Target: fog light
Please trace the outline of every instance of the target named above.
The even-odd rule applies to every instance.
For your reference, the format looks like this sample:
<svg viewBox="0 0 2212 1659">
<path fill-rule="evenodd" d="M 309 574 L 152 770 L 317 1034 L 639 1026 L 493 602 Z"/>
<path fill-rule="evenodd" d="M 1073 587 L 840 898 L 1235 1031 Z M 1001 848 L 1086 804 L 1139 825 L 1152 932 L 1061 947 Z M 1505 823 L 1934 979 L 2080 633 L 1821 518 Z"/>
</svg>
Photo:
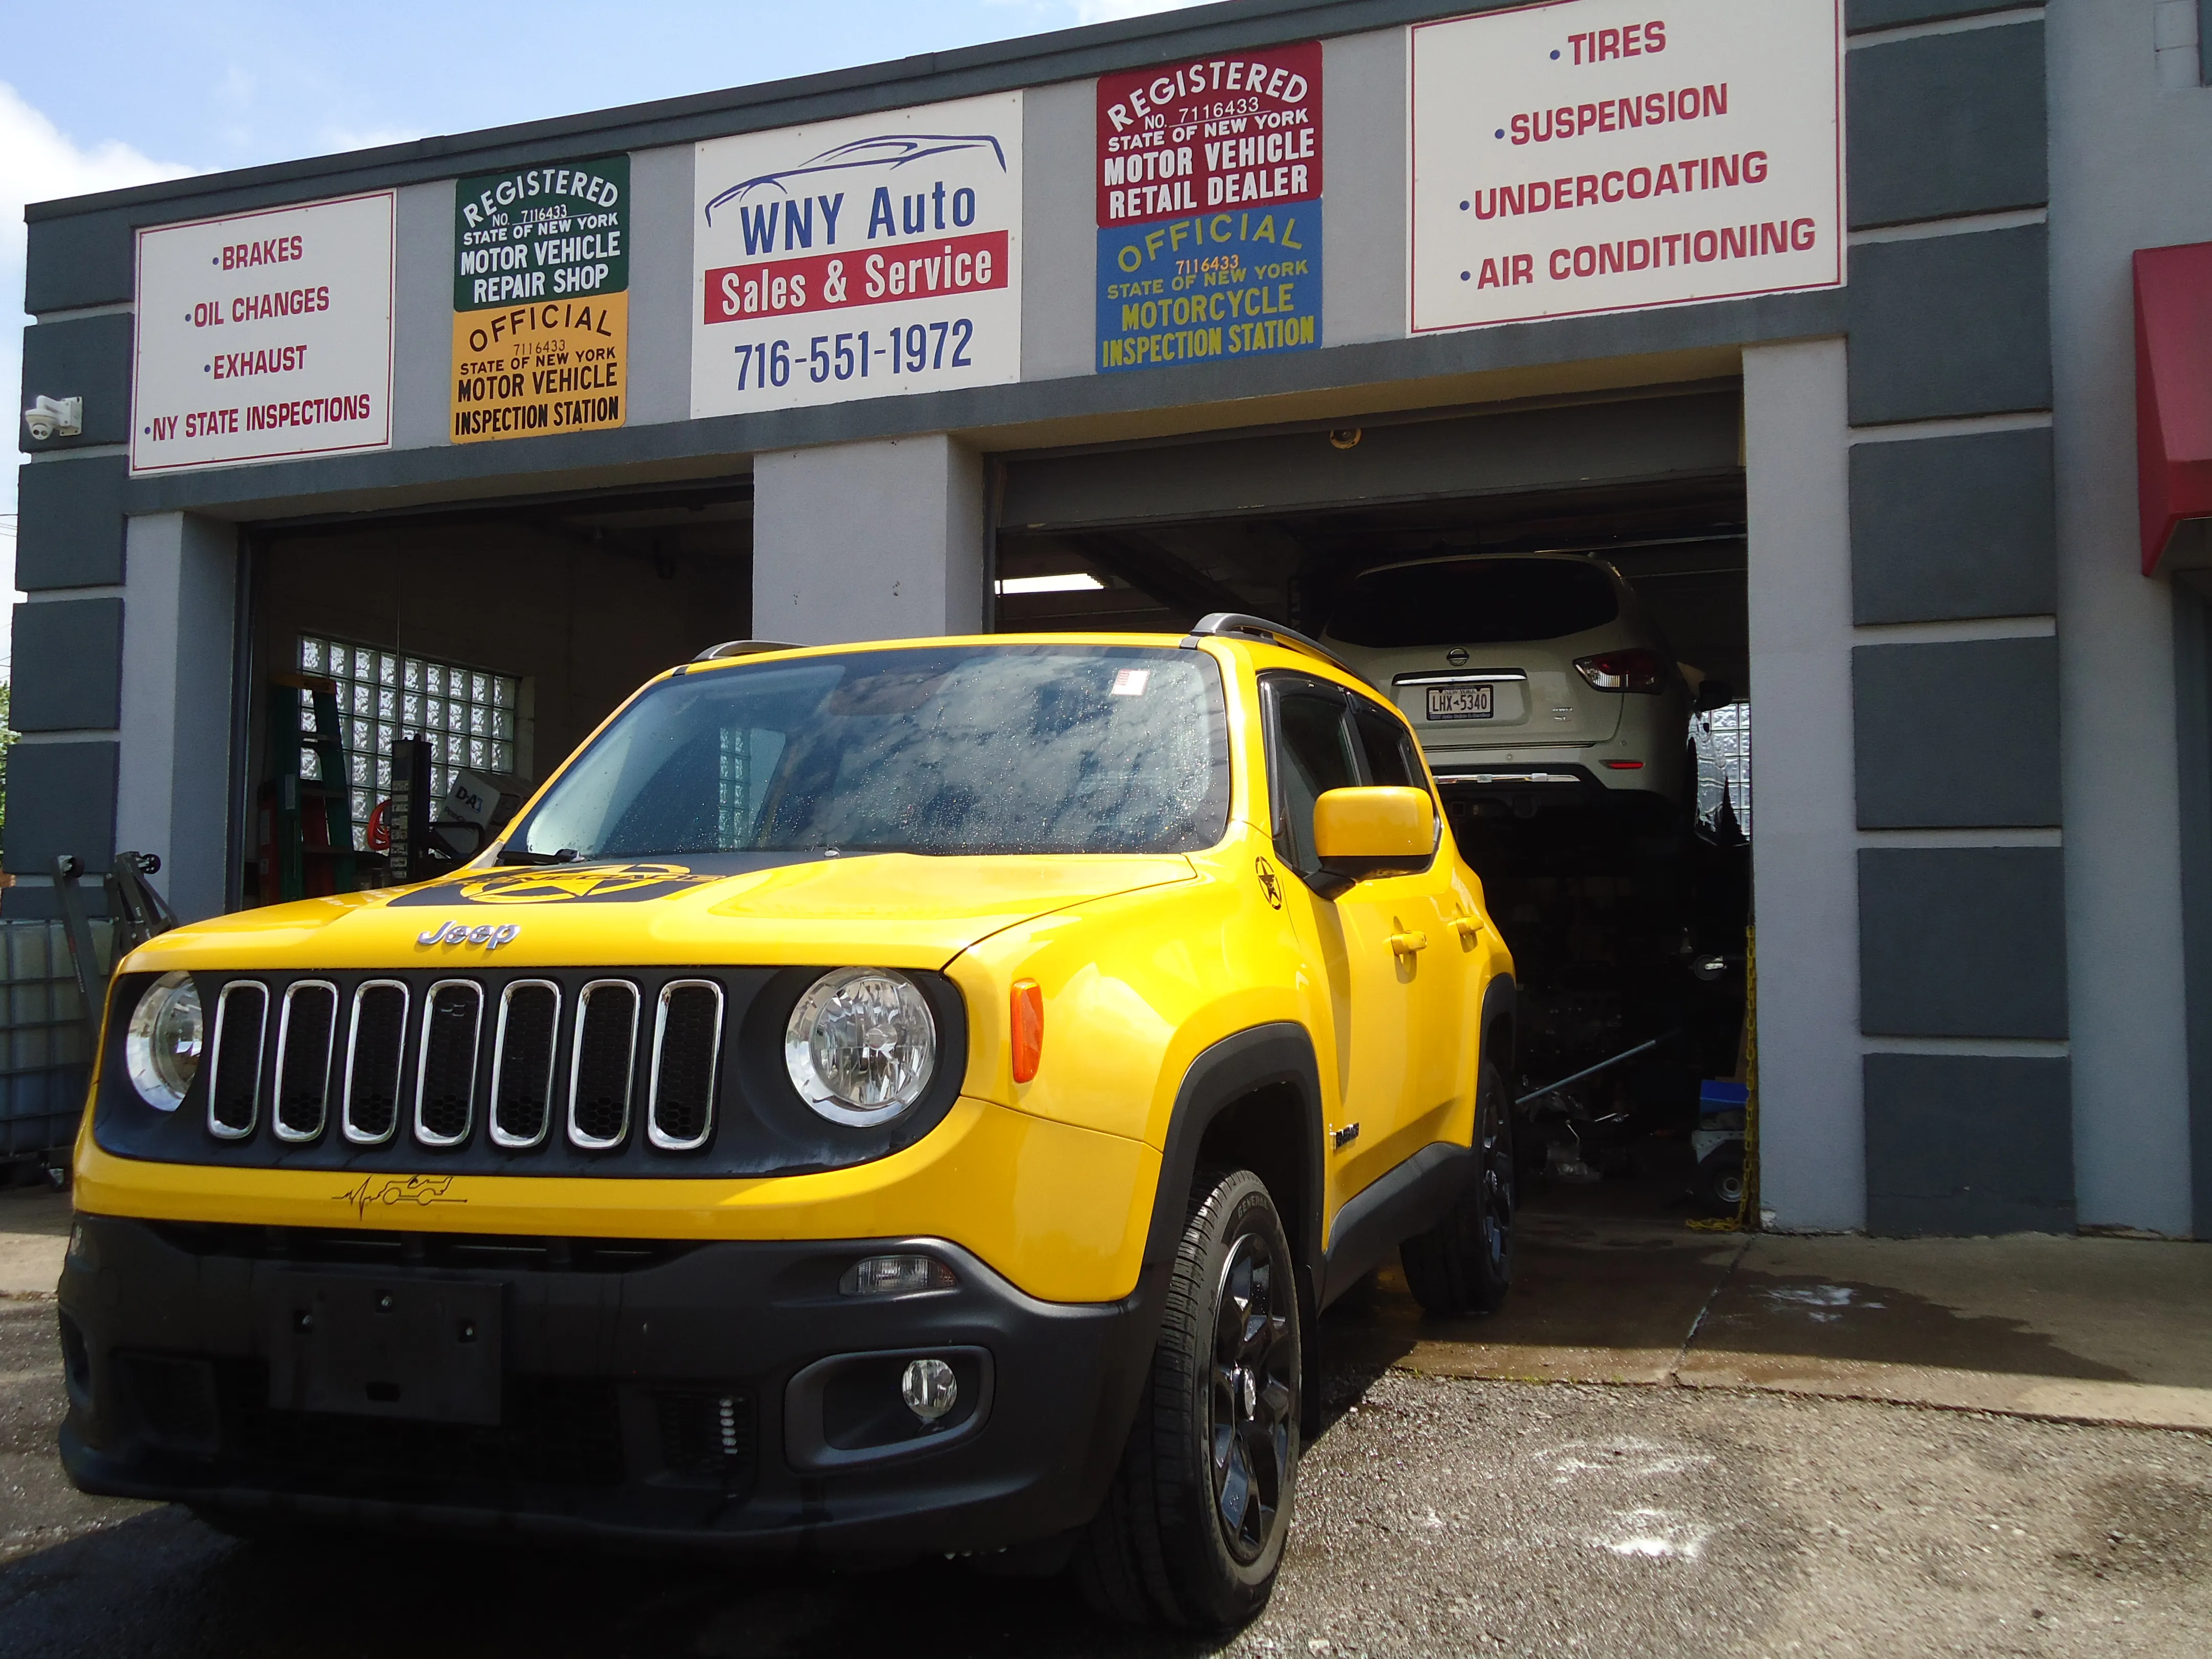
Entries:
<svg viewBox="0 0 2212 1659">
<path fill-rule="evenodd" d="M 910 1411 L 925 1424 L 935 1424 L 954 1408 L 958 1398 L 958 1386 L 951 1366 L 938 1358 L 914 1359 L 906 1366 L 902 1381 L 902 1395 Z"/>
<path fill-rule="evenodd" d="M 839 1290 L 845 1295 L 875 1297 L 900 1297 L 954 1288 L 958 1282 L 954 1273 L 943 1263 L 923 1255 L 894 1255 L 865 1257 L 848 1270 L 840 1280 Z"/>
</svg>

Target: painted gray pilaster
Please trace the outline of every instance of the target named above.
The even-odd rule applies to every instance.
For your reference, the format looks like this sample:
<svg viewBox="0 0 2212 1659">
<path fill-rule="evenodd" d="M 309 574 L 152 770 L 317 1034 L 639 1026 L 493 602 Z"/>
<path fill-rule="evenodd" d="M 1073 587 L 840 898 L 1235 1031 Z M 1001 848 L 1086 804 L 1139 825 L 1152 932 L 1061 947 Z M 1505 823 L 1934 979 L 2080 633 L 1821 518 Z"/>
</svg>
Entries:
<svg viewBox="0 0 2212 1659">
<path fill-rule="evenodd" d="M 234 621 L 239 568 L 238 532 L 231 525 L 179 513 L 131 520 L 125 605 L 120 766 L 115 817 L 116 845 L 161 857 L 159 886 L 181 917 L 192 921 L 225 909 L 229 808 Z"/>
<path fill-rule="evenodd" d="M 1748 349 L 1743 353 L 1751 691 L 1758 714 L 1758 823 L 1753 850 L 1758 946 L 1762 1200 L 1784 1229 L 1856 1229 L 1866 1221 L 1865 1156 L 1858 1020 L 1856 829 L 1854 802 L 1846 348 L 1840 339 Z"/>
<path fill-rule="evenodd" d="M 1024 380 L 1042 380 L 1095 373 L 1097 283 L 1096 170 L 1096 81 L 1086 79 L 1029 89 L 1024 94 L 1022 266 L 1022 363 Z"/>
<path fill-rule="evenodd" d="M 2051 254 L 2068 978 L 2079 1214 L 2082 1222 L 2175 1233 L 2212 1231 L 2191 1208 L 2179 766 L 2203 767 L 2203 755 L 2178 757 L 2172 586 L 2139 574 L 2131 251 L 2212 238 L 2212 173 L 2175 159 L 2212 154 L 2212 92 L 2160 87 L 2148 0 L 2072 0 L 2048 10 L 2051 149 Z"/>
<path fill-rule="evenodd" d="M 1324 41 L 1323 119 L 1325 138 L 1323 342 L 1330 345 L 1405 337 L 1407 330 L 1408 31 L 1397 28 Z"/>
<path fill-rule="evenodd" d="M 763 453 L 755 461 L 753 633 L 758 637 L 810 644 L 981 632 L 986 628 L 984 471 L 981 456 L 944 434 Z"/>
</svg>

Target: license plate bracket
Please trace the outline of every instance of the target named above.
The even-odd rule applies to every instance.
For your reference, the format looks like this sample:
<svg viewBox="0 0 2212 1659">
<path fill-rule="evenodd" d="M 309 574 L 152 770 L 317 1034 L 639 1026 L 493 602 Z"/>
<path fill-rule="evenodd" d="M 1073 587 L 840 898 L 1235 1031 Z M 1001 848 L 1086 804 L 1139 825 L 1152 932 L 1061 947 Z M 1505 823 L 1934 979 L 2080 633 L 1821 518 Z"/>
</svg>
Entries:
<svg viewBox="0 0 2212 1659">
<path fill-rule="evenodd" d="M 272 1408 L 495 1426 L 501 1421 L 504 1285 L 477 1281 L 388 1275 L 284 1273 L 276 1275 L 266 1334 Z"/>
<path fill-rule="evenodd" d="M 1431 720 L 1489 719 L 1494 715 L 1494 687 L 1489 683 L 1464 684 L 1433 685 L 1426 688 L 1426 718 Z"/>
</svg>

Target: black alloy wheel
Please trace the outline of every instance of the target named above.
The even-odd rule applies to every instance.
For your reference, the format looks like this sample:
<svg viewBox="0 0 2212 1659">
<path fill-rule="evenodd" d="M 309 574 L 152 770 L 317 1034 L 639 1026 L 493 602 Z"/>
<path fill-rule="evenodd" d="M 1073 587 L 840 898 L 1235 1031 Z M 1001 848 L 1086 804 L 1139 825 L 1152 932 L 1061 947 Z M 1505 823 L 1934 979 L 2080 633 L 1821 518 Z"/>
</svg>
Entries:
<svg viewBox="0 0 2212 1659">
<path fill-rule="evenodd" d="M 1242 1563 L 1255 1562 L 1276 1535 L 1276 1522 L 1292 1481 L 1293 1429 L 1290 1415 L 1297 1397 L 1294 1279 L 1287 1261 L 1277 1258 L 1263 1232 L 1253 1229 L 1235 1237 L 1216 1294 L 1212 1445 L 1212 1482 L 1217 1509 L 1229 1551 Z"/>
<path fill-rule="evenodd" d="M 1504 1081 L 1494 1067 L 1486 1061 L 1480 1070 L 1473 1152 L 1474 1166 L 1468 1185 L 1448 1212 L 1428 1231 L 1401 1243 L 1401 1259 L 1410 1291 L 1427 1312 L 1442 1315 L 1489 1314 L 1503 1306 L 1510 1290 L 1513 1267 L 1513 1231 L 1517 1196 L 1512 1125 Z"/>
<path fill-rule="evenodd" d="M 1073 1563 L 1079 1583 L 1093 1609 L 1122 1622 L 1210 1631 L 1233 1629 L 1256 1616 L 1271 1595 L 1291 1523 L 1300 1445 L 1302 1309 L 1297 1274 L 1284 1229 L 1265 1183 L 1249 1170 L 1199 1177 L 1171 1275 L 1158 1344 L 1121 1465 L 1100 1512 L 1085 1532 Z"/>
</svg>

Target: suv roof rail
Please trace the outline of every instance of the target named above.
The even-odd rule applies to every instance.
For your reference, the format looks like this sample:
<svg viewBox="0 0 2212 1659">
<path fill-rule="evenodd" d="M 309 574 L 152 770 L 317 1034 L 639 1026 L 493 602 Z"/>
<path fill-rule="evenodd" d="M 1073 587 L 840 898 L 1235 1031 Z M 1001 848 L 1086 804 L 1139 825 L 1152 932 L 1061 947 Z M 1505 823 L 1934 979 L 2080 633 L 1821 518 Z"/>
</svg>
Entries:
<svg viewBox="0 0 2212 1659">
<path fill-rule="evenodd" d="M 738 658 L 763 653 L 802 648 L 786 642 L 757 640 L 735 640 L 709 647 L 692 660 L 701 662 Z"/>
<path fill-rule="evenodd" d="M 1272 643 L 1317 659 L 1358 678 L 1359 675 L 1315 640 L 1290 628 L 1259 617 L 1243 613 L 1215 612 L 1203 617 L 1190 630 L 1182 643 L 1183 648 L 1193 648 L 1200 637 L 1237 637 Z"/>
</svg>

